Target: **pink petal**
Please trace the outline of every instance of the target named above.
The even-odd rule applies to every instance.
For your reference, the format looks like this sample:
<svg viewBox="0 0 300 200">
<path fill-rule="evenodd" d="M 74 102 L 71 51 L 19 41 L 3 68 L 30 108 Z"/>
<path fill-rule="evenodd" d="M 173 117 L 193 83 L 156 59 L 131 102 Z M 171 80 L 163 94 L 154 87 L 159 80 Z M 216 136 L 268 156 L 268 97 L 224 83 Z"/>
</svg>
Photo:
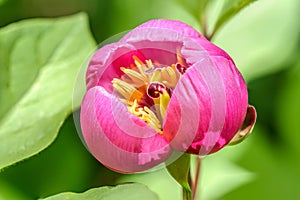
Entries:
<svg viewBox="0 0 300 200">
<path fill-rule="evenodd" d="M 142 53 L 137 50 L 134 46 L 126 44 L 118 43 L 113 43 L 105 46 L 99 49 L 94 55 L 89 64 L 88 69 L 86 74 L 86 78 L 87 90 L 97 85 L 102 86 L 108 91 L 112 92 L 113 88 L 111 82 L 113 78 L 119 78 L 124 73 L 120 69 L 120 67 L 124 67 L 128 68 L 132 64 L 134 63 L 133 58 L 133 54 L 142 60 L 146 60 Z"/>
<path fill-rule="evenodd" d="M 213 62 L 219 73 L 222 80 L 224 84 L 224 89 L 226 97 L 226 109 L 224 126 L 220 135 L 220 137 L 216 144 L 213 148 L 210 153 L 216 152 L 228 143 L 229 143 L 235 134 L 241 127 L 246 116 L 248 105 L 248 94 L 247 90 L 246 85 L 241 75 L 237 69 L 231 61 L 223 57 L 213 57 Z"/>
<path fill-rule="evenodd" d="M 167 109 L 167 113 L 164 125 L 164 136 L 171 144 L 173 148 L 181 151 L 186 150 L 190 153 L 199 154 L 203 155 L 214 152 L 220 149 L 231 140 L 234 135 L 241 126 L 245 116 L 247 105 L 247 91 L 244 83 L 231 61 L 223 57 L 219 57 L 215 60 L 205 58 L 198 62 L 193 64 L 187 71 L 177 85 Z"/>
<path fill-rule="evenodd" d="M 165 38 L 166 41 L 169 41 L 169 37 L 174 37 L 167 34 L 162 34 L 165 32 L 173 33 L 177 33 L 177 38 L 179 38 L 175 41 L 181 41 L 183 37 L 184 38 L 187 38 L 192 39 L 203 49 L 211 56 L 222 56 L 230 60 L 234 63 L 230 56 L 224 51 L 210 42 L 203 36 L 191 26 L 188 25 L 180 21 L 174 20 L 170 20 L 160 19 L 158 20 L 152 20 L 145 23 L 139 26 L 132 31 L 130 32 L 121 39 L 124 40 L 128 40 L 126 39 L 131 38 L 136 39 L 132 36 L 135 35 L 140 35 L 135 33 L 140 31 L 140 29 L 149 30 L 154 30 L 154 29 L 163 31 L 160 35 L 159 33 L 155 34 L 157 35 L 155 39 L 152 39 L 152 41 L 157 41 L 157 37 L 158 38 Z M 152 32 L 148 30 L 149 34 L 154 35 L 149 32 Z M 160 41 L 163 39 L 159 39 L 158 41 Z"/>
<path fill-rule="evenodd" d="M 157 19 L 159 20 L 151 20 L 137 27 L 132 31 L 131 31 L 121 39 L 124 40 L 125 40 L 130 37 L 134 34 L 134 31 L 141 29 L 159 29 L 170 30 L 170 31 L 179 33 L 179 35 L 185 36 L 191 38 L 197 38 L 199 37 L 205 39 L 205 38 L 198 33 L 194 28 L 182 22 L 175 20 Z M 161 34 L 157 36 L 168 38 L 168 35 L 165 35 Z"/>
<path fill-rule="evenodd" d="M 90 149 L 97 159 L 112 169 L 123 172 L 135 172 L 147 169 L 166 160 L 170 150 L 166 141 L 151 128 L 136 117 L 128 113 L 127 108 L 112 95 L 113 91 L 111 80 L 122 75 L 120 67 L 128 67 L 133 63 L 132 56 L 136 55 L 142 60 L 148 59 L 162 64 L 169 65 L 176 62 L 176 54 L 179 46 L 181 49 L 181 53 L 189 66 L 187 70 L 173 92 L 163 127 L 164 132 L 163 136 L 176 150 L 203 155 L 217 151 L 229 142 L 241 126 L 246 115 L 247 103 L 248 99 L 246 86 L 242 77 L 234 65 L 233 61 L 225 52 L 208 41 L 191 27 L 179 21 L 165 20 L 153 20 L 142 25 L 131 31 L 118 42 L 104 47 L 98 51 L 91 61 L 87 74 L 87 86 L 89 90 L 85 98 L 82 109 L 82 120 L 84 136 Z M 101 87 L 92 88 L 97 85 Z"/>
<path fill-rule="evenodd" d="M 120 40 L 120 41 L 131 45 L 140 50 L 144 54 L 146 58 L 155 61 L 157 61 L 162 64 L 169 65 L 173 64 L 177 62 L 176 55 L 178 50 L 183 46 L 188 48 L 197 49 L 197 54 L 200 56 L 209 56 L 205 49 L 200 46 L 196 41 L 187 36 L 177 32 L 177 30 L 168 29 L 163 27 L 144 27 L 142 25 L 131 31 Z M 169 52 L 169 56 L 166 53 L 162 54 L 159 52 Z"/>
<path fill-rule="evenodd" d="M 80 117 L 83 136 L 88 147 L 92 154 L 104 165 L 116 171 L 127 173 L 132 173 L 147 170 L 165 161 L 168 157 L 170 153 L 170 149 L 168 143 L 157 133 L 149 126 L 138 118 L 128 112 L 126 106 L 119 101 L 116 97 L 109 93 L 102 86 L 97 86 L 87 91 L 82 104 Z"/>
<path fill-rule="evenodd" d="M 122 40 L 135 46 L 142 49 L 148 47 L 169 50 L 170 52 L 175 51 L 177 45 L 181 47 L 181 52 L 187 63 L 190 66 L 176 87 L 169 105 L 164 125 L 164 137 L 172 143 L 172 147 L 181 151 L 187 150 L 191 153 L 204 154 L 215 152 L 227 144 L 240 127 L 246 113 L 248 96 L 244 81 L 228 54 L 208 41 L 190 26 L 178 21 L 168 20 L 153 20 L 143 24 L 127 34 Z"/>
</svg>

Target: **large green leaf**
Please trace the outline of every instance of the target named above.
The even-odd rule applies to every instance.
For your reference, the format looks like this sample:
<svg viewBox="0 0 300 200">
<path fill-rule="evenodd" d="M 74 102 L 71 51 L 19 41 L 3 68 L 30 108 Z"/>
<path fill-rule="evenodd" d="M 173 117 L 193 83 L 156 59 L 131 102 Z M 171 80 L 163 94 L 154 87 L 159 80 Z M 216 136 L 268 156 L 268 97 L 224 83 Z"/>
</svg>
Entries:
<svg viewBox="0 0 300 200">
<path fill-rule="evenodd" d="M 202 17 L 204 17 L 205 9 L 207 5 L 209 2 L 209 0 L 177 0 L 178 3 L 192 15 L 198 20 L 201 21 Z"/>
<path fill-rule="evenodd" d="M 165 1 L 157 0 L 148 1 L 132 0 L 127 0 L 125 4 L 124 1 L 116 0 L 114 1 L 109 1 L 110 10 L 107 14 L 110 18 L 108 26 L 110 29 L 109 31 L 114 34 L 126 30 L 131 29 L 141 24 L 148 20 L 161 18 L 166 19 L 180 20 L 193 26 L 199 29 L 197 20 L 184 8 L 178 3 L 173 0 L 163 0 Z M 146 8 L 148 12 L 144 12 Z M 119 19 L 122 18 L 122 20 Z"/>
<path fill-rule="evenodd" d="M 298 21 L 298 16 L 299 0 L 279 0 L 275 3 L 271 0 L 262 0 L 254 3 L 247 7 L 241 12 L 233 18 L 224 26 L 220 30 L 216 36 L 214 42 L 229 53 L 246 79 L 250 80 L 263 75 L 273 73 L 288 65 L 284 65 L 289 59 L 295 55 L 295 48 L 297 47 L 300 28 L 300 25 Z"/>
<path fill-rule="evenodd" d="M 105 185 L 114 184 L 113 179 L 114 181 L 116 175 L 111 173 L 109 175 L 104 169 L 94 157 L 86 150 L 79 137 L 77 136 L 73 118 L 70 116 L 64 122 L 55 141 L 46 149 L 41 152 L 37 155 L 30 158 L 25 161 L 12 166 L 4 170 L 0 174 L 0 200 L 2 194 L 12 193 L 16 195 L 20 193 L 29 198 L 26 199 L 36 199 L 37 197 L 44 198 L 48 196 L 66 191 L 83 191 L 96 185 Z M 109 176 L 109 182 L 106 177 L 106 176 Z M 18 199 L 16 198 L 7 198 L 6 199 Z"/>
<path fill-rule="evenodd" d="M 31 200 L 27 196 L 18 190 L 16 190 L 13 186 L 2 180 L 0 180 L 0 200 L 6 200 L 10 199 L 15 200 Z"/>
<path fill-rule="evenodd" d="M 88 30 L 87 17 L 83 14 L 78 14 L 73 16 L 57 19 L 37 19 L 27 20 L 12 24 L 0 30 L 0 129 L 0 169 L 10 165 L 33 155 L 39 152 L 48 146 L 55 138 L 64 120 L 70 113 L 72 109 L 72 96 L 73 86 L 78 71 L 87 55 L 95 46 L 94 42 Z"/>
<path fill-rule="evenodd" d="M 228 21 L 244 8 L 251 3 L 256 0 L 227 0 L 223 1 L 213 0 L 177 0 L 177 2 L 193 16 L 200 24 L 203 34 L 210 40 L 220 28 Z"/>
<path fill-rule="evenodd" d="M 164 168 L 159 170 L 153 171 L 150 173 L 135 174 L 125 175 L 122 176 L 118 179 L 117 183 L 132 182 L 136 182 L 144 184 L 148 187 L 153 191 L 158 194 L 160 200 L 182 200 L 182 188 L 168 172 L 166 168 Z"/>
<path fill-rule="evenodd" d="M 222 26 L 232 18 L 239 12 L 244 8 L 255 1 L 257 0 L 226 0 L 224 3 L 224 4 L 221 11 L 220 16 L 217 20 L 213 30 L 211 34 L 209 39 L 210 39 L 214 36 L 221 26 Z"/>
<path fill-rule="evenodd" d="M 127 184 L 121 185 L 114 187 L 103 187 L 91 189 L 81 194 L 69 192 L 63 193 L 46 198 L 43 200 L 103 200 L 141 200 L 139 199 L 148 200 L 158 200 L 158 198 L 156 194 L 143 185 L 141 184 L 136 183 L 132 184 Z"/>
</svg>

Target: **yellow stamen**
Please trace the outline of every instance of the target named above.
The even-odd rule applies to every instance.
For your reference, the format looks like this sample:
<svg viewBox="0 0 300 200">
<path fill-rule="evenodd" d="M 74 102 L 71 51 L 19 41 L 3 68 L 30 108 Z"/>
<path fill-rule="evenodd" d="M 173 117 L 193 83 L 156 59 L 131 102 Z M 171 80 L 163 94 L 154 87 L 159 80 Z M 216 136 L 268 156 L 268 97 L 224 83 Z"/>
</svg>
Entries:
<svg viewBox="0 0 300 200">
<path fill-rule="evenodd" d="M 135 83 L 139 84 L 143 84 L 148 81 L 148 77 L 146 75 L 142 75 L 142 74 L 134 70 L 125 68 L 123 67 L 119 68 Z"/>
<path fill-rule="evenodd" d="M 150 79 L 150 82 L 161 82 L 161 71 L 156 69 L 153 73 Z"/>
<path fill-rule="evenodd" d="M 151 126 L 158 132 L 161 133 L 161 126 L 160 122 L 156 116 L 148 107 L 144 107 L 142 111 L 141 110 L 142 114 L 141 120 L 142 119 L 146 122 Z"/>
<path fill-rule="evenodd" d="M 138 58 L 138 57 L 134 55 L 132 58 L 133 58 L 136 65 L 141 65 L 141 66 L 145 64 Z"/>
<path fill-rule="evenodd" d="M 166 66 L 159 63 L 157 61 L 153 64 L 151 60 L 145 60 L 145 63 L 136 56 L 133 56 L 134 64 L 131 64 L 129 68 L 120 67 L 120 70 L 127 76 L 123 76 L 119 79 L 115 78 L 112 82 L 113 87 L 117 90 L 122 97 L 120 97 L 120 101 L 126 105 L 129 112 L 138 117 L 149 125 L 160 134 L 163 134 L 162 125 L 170 99 L 170 90 L 174 89 L 178 81 L 182 75 L 176 68 L 176 63 L 169 66 Z M 177 49 L 177 63 L 186 66 L 185 60 L 181 56 L 180 49 Z M 149 93 L 149 88 L 153 83 L 157 83 L 158 87 L 151 88 L 151 93 Z M 151 109 L 144 105 L 152 106 Z M 150 97 L 153 100 L 149 100 Z"/>
<path fill-rule="evenodd" d="M 160 112 L 162 119 L 164 119 L 166 112 L 166 110 L 170 100 L 170 97 L 167 91 L 164 90 L 163 94 L 161 94 L 159 98 L 160 102 Z"/>
<path fill-rule="evenodd" d="M 144 68 L 144 64 L 137 56 L 133 56 L 134 62 L 138 69 L 140 73 L 144 76 L 146 75 L 145 72 Z"/>
<path fill-rule="evenodd" d="M 166 86 L 170 88 L 174 88 L 176 85 L 178 81 L 177 74 L 178 72 L 171 67 L 165 67 L 167 68 L 163 68 L 161 72 L 161 77 L 163 81 L 162 81 Z"/>
<path fill-rule="evenodd" d="M 153 64 L 151 60 L 146 60 L 147 68 L 148 66 L 147 70 L 153 69 L 154 68 Z"/>
<path fill-rule="evenodd" d="M 120 98 L 119 100 L 126 105 L 128 105 L 132 103 L 130 102 L 129 102 L 125 99 Z"/>
<path fill-rule="evenodd" d="M 113 83 L 113 87 L 125 98 L 130 101 L 133 101 L 135 99 L 139 99 L 144 95 L 139 91 L 135 88 L 135 87 L 128 83 L 119 79 L 114 78 L 112 82 Z"/>
<path fill-rule="evenodd" d="M 133 104 L 132 102 L 131 105 L 127 106 L 130 113 L 131 113 L 139 117 L 141 116 L 141 114 L 139 110 L 138 109 L 138 105 L 137 100 L 134 100 Z"/>
<path fill-rule="evenodd" d="M 154 100 L 153 98 L 154 104 L 154 109 L 155 107 L 157 117 L 161 123 L 163 122 L 163 118 L 160 111 L 160 98 L 155 98 Z"/>
<path fill-rule="evenodd" d="M 141 119 L 147 123 L 152 127 L 154 128 L 154 130 L 161 134 L 162 133 L 161 129 L 161 125 L 160 122 L 156 116 L 153 112 L 152 110 L 151 110 L 147 107 L 140 108 L 137 102 L 137 100 L 134 100 L 131 104 L 126 107 L 128 107 L 128 111 Z"/>
</svg>

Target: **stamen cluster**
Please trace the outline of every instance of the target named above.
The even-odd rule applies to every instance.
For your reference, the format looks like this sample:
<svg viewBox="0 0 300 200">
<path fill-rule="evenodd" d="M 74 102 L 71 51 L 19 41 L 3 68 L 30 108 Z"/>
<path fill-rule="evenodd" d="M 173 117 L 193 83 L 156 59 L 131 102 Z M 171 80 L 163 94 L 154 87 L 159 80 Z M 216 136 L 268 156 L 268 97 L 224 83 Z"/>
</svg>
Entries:
<svg viewBox="0 0 300 200">
<path fill-rule="evenodd" d="M 148 124 L 159 133 L 163 135 L 162 125 L 170 98 L 172 94 L 172 91 L 175 87 L 178 81 L 187 68 L 183 59 L 177 54 L 177 63 L 173 64 L 170 66 L 166 66 L 156 62 L 154 63 L 150 60 L 141 61 L 137 56 L 133 56 L 134 61 L 134 65 L 132 65 L 128 68 L 122 67 L 119 69 L 125 74 L 119 79 L 115 77 L 112 81 L 112 85 L 117 91 L 119 99 L 128 107 L 128 111 L 141 119 Z"/>
</svg>

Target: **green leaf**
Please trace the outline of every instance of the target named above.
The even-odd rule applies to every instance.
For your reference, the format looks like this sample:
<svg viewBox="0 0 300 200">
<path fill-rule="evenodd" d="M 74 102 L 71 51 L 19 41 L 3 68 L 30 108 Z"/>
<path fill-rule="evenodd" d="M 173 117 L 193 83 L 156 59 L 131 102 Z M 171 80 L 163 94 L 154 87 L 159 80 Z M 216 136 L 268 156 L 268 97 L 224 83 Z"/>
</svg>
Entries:
<svg viewBox="0 0 300 200">
<path fill-rule="evenodd" d="M 170 200 L 168 199 L 177 200 L 182 200 L 182 188 L 170 175 L 166 168 L 161 168 L 163 169 L 152 171 L 150 172 L 152 173 L 144 173 L 124 175 L 119 178 L 117 182 L 118 184 L 122 183 L 131 182 L 136 182 L 144 184 L 148 187 L 158 195 L 160 200 Z"/>
<path fill-rule="evenodd" d="M 0 200 L 6 200 L 10 199 L 15 200 L 29 200 L 30 198 L 25 195 L 20 191 L 16 189 L 10 184 L 7 182 L 0 179 Z"/>
<path fill-rule="evenodd" d="M 193 24 L 189 24 L 191 25 L 195 28 L 199 28 L 197 27 L 200 26 L 202 32 L 206 37 L 208 25 L 207 18 L 208 11 L 207 7 L 209 7 L 211 3 L 211 1 L 207 0 L 200 0 L 202 1 L 196 0 L 177 0 L 177 3 L 183 8 L 192 16 L 193 16 L 197 23 L 195 25 Z"/>
<path fill-rule="evenodd" d="M 195 18 L 201 26 L 203 34 L 210 40 L 215 34 L 219 29 L 221 27 L 228 21 L 245 7 L 256 0 L 227 0 L 223 1 L 211 0 L 177 0 L 177 2 Z"/>
<path fill-rule="evenodd" d="M 205 11 L 205 9 L 207 5 L 209 2 L 209 0 L 177 0 L 178 3 L 192 15 L 198 20 L 201 21 L 202 16 L 203 18 L 203 14 Z"/>
<path fill-rule="evenodd" d="M 268 0 L 264 1 L 257 1 L 249 6 L 229 21 L 218 33 L 215 38 L 214 43 L 226 51 L 233 59 L 246 80 L 249 81 L 267 74 L 275 73 L 277 71 L 287 66 L 290 59 L 299 55 L 297 51 L 300 25 L 297 19 L 299 14 L 297 9 L 299 6 L 299 0 L 278 0 L 274 5 L 274 1 Z"/>
<path fill-rule="evenodd" d="M 178 159 L 169 165 L 168 164 L 167 169 L 170 174 L 185 190 L 188 194 L 189 195 L 190 195 L 191 189 L 189 184 L 189 180 L 190 164 L 190 154 L 183 153 Z"/>
<path fill-rule="evenodd" d="M 44 198 L 51 195 L 66 191 L 83 191 L 90 187 L 97 185 L 106 185 L 113 184 L 114 174 L 107 174 L 108 170 L 104 171 L 104 167 L 100 167 L 99 162 L 95 160 L 93 156 L 88 152 L 77 135 L 72 114 L 64 123 L 60 130 L 58 135 L 54 142 L 46 149 L 41 152 L 37 155 L 30 158 L 25 161 L 12 166 L 4 170 L 0 174 L 0 194 L 2 194 L 2 187 L 1 182 L 8 182 L 15 191 L 20 191 L 28 196 L 28 199 L 36 199 L 36 197 Z M 111 182 L 105 181 L 105 176 L 109 176 Z M 8 199 L 15 199 L 13 198 L 5 198 Z"/>
<path fill-rule="evenodd" d="M 219 17 L 213 30 L 211 34 L 209 39 L 211 39 L 219 29 L 222 26 L 233 17 L 238 13 L 244 8 L 255 1 L 258 1 L 256 0 L 225 0 L 225 2 L 221 11 L 220 17 Z"/>
<path fill-rule="evenodd" d="M 198 28 L 198 23 L 193 16 L 184 9 L 180 4 L 173 0 L 163 0 L 165 1 L 157 0 L 147 1 L 131 0 L 127 0 L 125 4 L 123 1 L 106 1 L 105 6 L 109 6 L 109 12 L 105 13 L 104 23 L 108 23 L 107 26 L 109 29 L 110 34 L 113 34 L 121 32 L 125 30 L 131 29 L 149 20 L 162 18 L 167 19 L 179 20 Z M 137 14 L 145 10 L 146 7 L 148 12 L 143 12 L 142 16 Z M 109 14 L 109 21 L 105 20 L 107 17 Z M 123 11 L 126 10 L 126 12 Z M 119 19 L 122 18 L 122 20 Z"/>
<path fill-rule="evenodd" d="M 55 138 L 65 118 L 71 113 L 72 107 L 72 96 L 73 86 L 77 73 L 81 66 L 85 58 L 95 46 L 95 44 L 88 30 L 87 18 L 85 14 L 78 14 L 73 16 L 57 19 L 37 19 L 27 20 L 12 24 L 5 27 L 0 30 L 0 113 L 0 169 L 15 163 L 31 156 L 46 148 Z"/>
<path fill-rule="evenodd" d="M 69 200 L 67 199 L 74 200 L 98 200 L 102 199 L 109 200 L 141 200 L 139 199 L 148 200 L 158 200 L 158 198 L 156 194 L 150 190 L 145 186 L 141 184 L 135 183 L 131 184 L 129 184 L 119 185 L 115 187 L 103 187 L 91 189 L 81 194 L 69 192 L 63 193 L 46 198 L 43 200 Z"/>
</svg>

